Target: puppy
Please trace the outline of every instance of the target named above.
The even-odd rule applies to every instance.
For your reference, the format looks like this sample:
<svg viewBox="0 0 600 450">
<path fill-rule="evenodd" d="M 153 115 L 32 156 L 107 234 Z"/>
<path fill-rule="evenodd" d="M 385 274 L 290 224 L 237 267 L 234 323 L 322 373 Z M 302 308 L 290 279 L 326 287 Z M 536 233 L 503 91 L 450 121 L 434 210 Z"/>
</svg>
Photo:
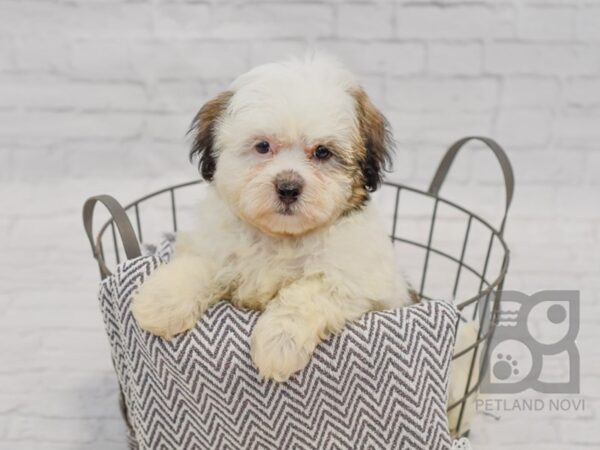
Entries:
<svg viewBox="0 0 600 450">
<path fill-rule="evenodd" d="M 179 236 L 172 261 L 156 270 L 135 295 L 131 311 L 143 329 L 168 339 L 191 328 L 208 308 L 221 299 L 229 299 L 235 306 L 262 311 L 251 336 L 252 359 L 261 376 L 283 382 L 306 366 L 316 345 L 368 311 L 402 307 L 412 302 L 407 282 L 396 272 L 391 242 L 369 203 L 369 193 L 377 189 L 391 157 L 393 143 L 387 121 L 370 100 L 355 78 L 336 62 L 320 55 L 304 60 L 294 60 L 260 66 L 234 80 L 229 89 L 204 105 L 193 121 L 194 140 L 191 155 L 198 158 L 201 175 L 209 182 L 208 195 L 201 207 L 201 218 L 197 230 Z"/>
</svg>

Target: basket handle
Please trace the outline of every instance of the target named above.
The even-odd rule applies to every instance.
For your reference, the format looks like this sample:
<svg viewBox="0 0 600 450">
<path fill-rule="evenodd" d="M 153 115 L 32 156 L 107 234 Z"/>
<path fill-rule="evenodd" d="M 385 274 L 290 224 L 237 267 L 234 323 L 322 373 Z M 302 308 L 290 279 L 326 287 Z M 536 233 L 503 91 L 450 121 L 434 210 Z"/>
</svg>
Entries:
<svg viewBox="0 0 600 450">
<path fill-rule="evenodd" d="M 112 273 L 106 266 L 98 247 L 94 241 L 93 231 L 92 233 L 94 208 L 98 202 L 102 203 L 108 210 L 118 230 L 127 259 L 131 259 L 141 256 L 141 252 L 139 244 L 133 228 L 125 210 L 116 199 L 108 195 L 99 195 L 90 198 L 84 203 L 83 210 L 83 222 L 86 234 L 89 240 L 92 250 L 94 258 L 97 260 L 102 278 L 108 276 Z"/>
<path fill-rule="evenodd" d="M 443 183 L 454 160 L 460 149 L 469 141 L 476 140 L 484 143 L 495 155 L 502 170 L 505 185 L 506 197 L 504 214 L 500 228 L 500 236 L 503 232 L 509 208 L 512 201 L 514 190 L 514 176 L 511 164 L 507 155 L 503 149 L 497 142 L 490 138 L 478 136 L 471 136 L 460 139 L 450 146 L 440 163 L 433 178 L 429 187 L 428 192 L 437 196 Z"/>
</svg>

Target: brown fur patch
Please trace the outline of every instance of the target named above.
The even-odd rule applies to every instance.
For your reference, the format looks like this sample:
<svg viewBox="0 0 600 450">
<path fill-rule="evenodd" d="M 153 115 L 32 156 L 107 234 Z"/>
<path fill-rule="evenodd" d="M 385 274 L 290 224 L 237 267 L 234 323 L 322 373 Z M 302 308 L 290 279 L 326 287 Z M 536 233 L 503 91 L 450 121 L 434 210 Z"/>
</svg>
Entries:
<svg viewBox="0 0 600 450">
<path fill-rule="evenodd" d="M 382 180 L 382 173 L 391 166 L 392 156 L 394 145 L 389 124 L 387 120 L 379 110 L 375 107 L 362 88 L 358 88 L 351 92 L 356 102 L 356 110 L 359 132 L 356 145 L 357 165 L 357 170 L 353 175 L 353 192 L 350 201 L 353 208 L 359 208 L 369 199 L 369 193 L 377 189 Z"/>
<path fill-rule="evenodd" d="M 364 177 L 360 171 L 356 171 L 353 175 L 353 181 L 352 194 L 349 200 L 350 205 L 352 210 L 358 208 L 365 204 L 369 198 L 369 193 L 365 187 L 364 181 Z"/>
<path fill-rule="evenodd" d="M 411 287 L 410 286 L 408 291 L 410 299 L 411 300 L 413 304 L 420 303 L 421 299 L 421 298 L 417 291 Z"/>
<path fill-rule="evenodd" d="M 190 132 L 195 133 L 193 144 L 190 153 L 190 161 L 195 157 L 199 158 L 199 168 L 202 176 L 206 181 L 211 181 L 214 175 L 216 168 L 216 161 L 217 157 L 214 146 L 214 132 L 216 124 L 223 114 L 226 109 L 233 94 L 231 91 L 225 91 L 205 104 L 196 115 L 191 125 Z"/>
</svg>

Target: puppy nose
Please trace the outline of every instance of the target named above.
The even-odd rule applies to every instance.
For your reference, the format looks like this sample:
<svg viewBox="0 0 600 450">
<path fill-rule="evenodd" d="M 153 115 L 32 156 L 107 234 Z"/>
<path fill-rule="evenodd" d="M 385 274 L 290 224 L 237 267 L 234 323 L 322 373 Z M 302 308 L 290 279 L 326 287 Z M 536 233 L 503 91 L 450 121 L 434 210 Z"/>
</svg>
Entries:
<svg viewBox="0 0 600 450">
<path fill-rule="evenodd" d="M 288 205 L 294 203 L 298 198 L 302 192 L 303 182 L 302 178 L 296 172 L 287 171 L 278 175 L 275 180 L 275 187 L 280 200 L 282 202 Z"/>
<path fill-rule="evenodd" d="M 301 192 L 301 188 L 299 184 L 294 182 L 282 182 L 277 184 L 277 192 L 281 201 L 287 204 L 290 204 L 296 201 L 299 196 Z"/>
</svg>

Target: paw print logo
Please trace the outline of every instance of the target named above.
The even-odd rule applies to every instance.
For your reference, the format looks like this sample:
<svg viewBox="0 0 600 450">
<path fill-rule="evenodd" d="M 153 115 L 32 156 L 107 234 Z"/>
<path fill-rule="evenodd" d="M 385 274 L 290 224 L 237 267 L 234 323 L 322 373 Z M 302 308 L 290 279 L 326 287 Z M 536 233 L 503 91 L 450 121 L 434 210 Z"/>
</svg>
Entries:
<svg viewBox="0 0 600 450">
<path fill-rule="evenodd" d="M 531 373 L 534 368 L 534 357 L 529 349 L 529 347 L 519 340 L 515 339 L 515 335 L 510 338 L 504 339 L 495 343 L 489 362 L 490 366 L 490 378 L 499 389 L 506 389 L 525 384 L 527 378 Z"/>
<path fill-rule="evenodd" d="M 487 365 L 489 369 L 482 380 L 481 391 L 485 393 L 519 393 L 529 388 L 542 393 L 579 393 L 579 381 L 580 368 L 579 353 L 575 342 L 579 329 L 579 291 L 541 291 L 531 296 L 515 291 L 504 291 L 497 318 L 497 327 L 489 348 Z M 557 366 L 568 368 L 564 379 L 553 379 L 544 373 L 544 365 L 553 362 Z"/>
<path fill-rule="evenodd" d="M 517 360 L 513 358 L 510 354 L 504 355 L 501 353 L 497 353 L 497 360 L 493 366 L 493 373 L 496 378 L 500 380 L 506 380 L 510 378 L 514 375 L 515 376 L 519 375 L 518 362 Z"/>
</svg>

